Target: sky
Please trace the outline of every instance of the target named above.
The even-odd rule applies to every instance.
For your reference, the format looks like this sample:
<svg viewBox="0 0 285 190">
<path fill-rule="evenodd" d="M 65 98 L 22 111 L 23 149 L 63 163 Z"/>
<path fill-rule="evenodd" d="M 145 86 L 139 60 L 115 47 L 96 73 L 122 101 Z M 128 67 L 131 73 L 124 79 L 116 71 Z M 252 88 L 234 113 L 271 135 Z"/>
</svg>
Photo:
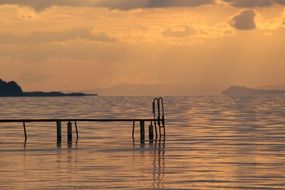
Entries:
<svg viewBox="0 0 285 190">
<path fill-rule="evenodd" d="M 38 90 L 87 91 L 125 84 L 156 85 L 179 85 L 210 89 L 222 89 L 232 85 L 243 85 L 253 87 L 260 86 L 285 85 L 285 8 L 285 0 L 48 0 L 0 0 L 0 77 L 4 80 L 15 80 L 26 90 Z"/>
</svg>

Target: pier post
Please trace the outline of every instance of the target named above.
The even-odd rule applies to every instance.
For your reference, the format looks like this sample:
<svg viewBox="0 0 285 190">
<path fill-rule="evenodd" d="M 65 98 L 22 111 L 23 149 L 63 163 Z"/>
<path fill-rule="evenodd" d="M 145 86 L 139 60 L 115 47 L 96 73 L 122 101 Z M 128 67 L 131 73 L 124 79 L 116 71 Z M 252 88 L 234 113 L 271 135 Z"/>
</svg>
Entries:
<svg viewBox="0 0 285 190">
<path fill-rule="evenodd" d="M 134 137 L 135 127 L 135 121 L 133 121 L 132 134 L 132 138 L 134 141 Z"/>
<path fill-rule="evenodd" d="M 152 142 L 153 141 L 154 133 L 153 135 L 154 130 L 153 132 L 153 127 L 152 122 L 149 126 L 149 141 Z"/>
<path fill-rule="evenodd" d="M 69 145 L 72 144 L 72 123 L 69 121 L 67 124 L 67 131 L 68 143 Z"/>
<path fill-rule="evenodd" d="M 145 121 L 140 121 L 140 141 L 143 145 L 145 141 Z"/>
<path fill-rule="evenodd" d="M 62 134 L 61 125 L 61 121 L 56 121 L 57 133 L 57 144 L 60 145 L 62 140 Z"/>
<path fill-rule="evenodd" d="M 79 135 L 77 123 L 75 120 L 74 125 L 75 123 L 76 135 L 76 142 L 77 144 L 79 137 Z"/>
<path fill-rule="evenodd" d="M 24 140 L 25 144 L 27 141 L 27 137 L 26 126 L 25 122 L 23 122 L 23 126 L 24 130 L 25 142 Z"/>
</svg>

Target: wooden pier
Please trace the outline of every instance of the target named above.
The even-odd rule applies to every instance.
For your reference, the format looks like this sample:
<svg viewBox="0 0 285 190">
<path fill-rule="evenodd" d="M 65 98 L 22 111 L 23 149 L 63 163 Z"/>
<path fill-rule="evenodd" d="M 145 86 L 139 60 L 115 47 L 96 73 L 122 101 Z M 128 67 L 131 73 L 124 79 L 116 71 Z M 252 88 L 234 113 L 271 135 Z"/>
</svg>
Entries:
<svg viewBox="0 0 285 190">
<path fill-rule="evenodd" d="M 66 124 L 67 128 L 67 139 L 69 146 L 73 141 L 73 128 L 75 128 L 76 136 L 76 142 L 78 142 L 79 136 L 78 124 L 81 122 L 127 122 L 132 123 L 132 135 L 133 141 L 135 138 L 135 129 L 136 123 L 139 123 L 140 131 L 140 141 L 142 144 L 145 143 L 145 126 L 148 121 L 149 125 L 148 127 L 149 133 L 149 140 L 151 143 L 154 139 L 160 139 L 166 135 L 165 128 L 164 105 L 163 98 L 155 98 L 152 103 L 152 108 L 153 118 L 135 119 L 130 118 L 126 119 L 125 118 L 121 119 L 78 119 L 74 118 L 70 119 L 63 119 L 65 118 L 59 119 L 0 119 L 0 123 L 20 123 L 23 125 L 24 137 L 26 143 L 28 139 L 27 127 L 27 123 L 54 123 L 56 127 L 57 135 L 57 144 L 61 146 L 62 136 L 62 123 Z"/>
</svg>

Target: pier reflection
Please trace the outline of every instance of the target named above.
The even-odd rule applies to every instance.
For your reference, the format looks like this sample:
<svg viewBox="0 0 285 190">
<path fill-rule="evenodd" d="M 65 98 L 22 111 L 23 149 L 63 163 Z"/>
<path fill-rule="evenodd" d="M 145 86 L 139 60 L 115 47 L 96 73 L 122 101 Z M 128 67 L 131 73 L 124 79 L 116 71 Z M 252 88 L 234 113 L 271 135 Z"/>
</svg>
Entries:
<svg viewBox="0 0 285 190">
<path fill-rule="evenodd" d="M 164 188 L 165 174 L 165 138 L 161 138 L 161 139 L 154 141 L 153 150 L 153 188 L 155 189 L 159 189 Z"/>
<path fill-rule="evenodd" d="M 132 157 L 133 163 L 133 168 L 135 169 L 144 170 L 148 170 L 150 175 L 151 185 L 152 183 L 152 189 L 164 189 L 165 177 L 165 173 L 166 163 L 165 159 L 166 149 L 166 141 L 164 137 L 162 136 L 161 138 L 155 139 L 157 140 L 147 141 L 150 143 L 141 143 L 138 145 L 134 140 L 132 145 L 133 153 Z M 137 164 L 138 162 L 141 163 L 141 167 L 138 167 Z"/>
</svg>

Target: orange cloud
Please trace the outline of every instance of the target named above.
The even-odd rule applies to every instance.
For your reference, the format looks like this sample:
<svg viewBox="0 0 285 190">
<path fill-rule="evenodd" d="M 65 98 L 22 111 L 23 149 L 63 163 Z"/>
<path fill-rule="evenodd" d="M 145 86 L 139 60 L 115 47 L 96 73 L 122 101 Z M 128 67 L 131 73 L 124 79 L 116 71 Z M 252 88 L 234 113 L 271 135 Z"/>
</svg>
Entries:
<svg viewBox="0 0 285 190">
<path fill-rule="evenodd" d="M 189 36 L 195 34 L 195 30 L 189 26 L 187 25 L 186 25 L 183 30 L 174 30 L 170 28 L 168 28 L 162 32 L 162 34 L 164 37 L 168 37 L 181 38 Z"/>
</svg>

